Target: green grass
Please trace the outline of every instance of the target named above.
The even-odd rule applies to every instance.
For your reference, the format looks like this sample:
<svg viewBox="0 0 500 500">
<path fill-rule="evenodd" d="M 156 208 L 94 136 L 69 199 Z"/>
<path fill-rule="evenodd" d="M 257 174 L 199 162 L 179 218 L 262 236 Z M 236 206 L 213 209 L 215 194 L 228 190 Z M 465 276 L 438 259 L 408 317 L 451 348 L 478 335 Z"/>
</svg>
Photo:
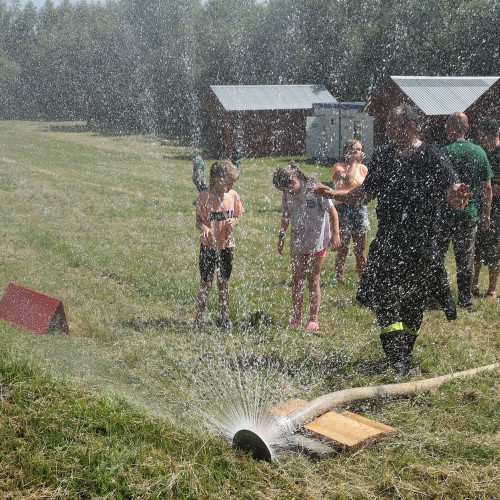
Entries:
<svg viewBox="0 0 500 500">
<path fill-rule="evenodd" d="M 400 429 L 400 434 L 354 452 L 345 452 L 318 462 L 293 451 L 283 450 L 272 464 L 256 463 L 230 447 L 215 423 L 230 397 L 260 397 L 271 404 L 293 397 L 311 398 L 343 388 L 394 382 L 392 372 L 384 370 L 375 317 L 353 300 L 357 285 L 352 254 L 348 259 L 348 283 L 341 287 L 334 284 L 333 257 L 330 253 L 322 274 L 321 334 L 285 329 L 290 312 L 289 259 L 276 254 L 280 193 L 271 187 L 271 172 L 288 158 L 244 159 L 241 178 L 236 185 L 246 209 L 236 233 L 237 246 L 232 288 L 231 316 L 236 326 L 232 332 L 220 332 L 215 325 L 218 307 L 215 291 L 210 297 L 205 331 L 191 330 L 198 279 L 198 239 L 194 224 L 190 150 L 160 146 L 158 139 L 137 136 L 101 137 L 69 124 L 49 124 L 41 122 L 0 122 L 0 289 L 11 281 L 63 300 L 71 335 L 38 335 L 0 321 L 0 498 L 495 498 L 499 489 L 499 399 L 497 373 L 483 374 L 400 400 L 357 403 L 350 409 Z M 439 312 L 427 313 L 414 355 L 426 378 L 495 362 L 499 357 L 500 304 L 477 300 L 477 310 L 449 324 Z M 303 169 L 326 182 L 330 169 L 305 163 Z M 455 289 L 453 258 L 450 253 L 447 266 Z M 376 224 L 371 206 L 372 235 Z M 485 290 L 485 271 L 480 286 Z"/>
</svg>

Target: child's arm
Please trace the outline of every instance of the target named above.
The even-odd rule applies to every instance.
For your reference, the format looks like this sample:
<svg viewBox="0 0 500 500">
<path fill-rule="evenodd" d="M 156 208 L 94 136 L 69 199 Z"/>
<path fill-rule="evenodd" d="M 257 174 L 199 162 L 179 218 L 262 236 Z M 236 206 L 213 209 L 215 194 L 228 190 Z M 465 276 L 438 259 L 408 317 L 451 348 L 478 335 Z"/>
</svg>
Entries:
<svg viewBox="0 0 500 500">
<path fill-rule="evenodd" d="M 337 163 L 333 165 L 332 170 L 332 178 L 334 186 L 334 189 L 340 189 L 345 182 L 346 176 L 342 163 Z"/>
<path fill-rule="evenodd" d="M 238 217 L 244 212 L 243 208 L 239 195 L 235 191 L 231 191 L 234 193 L 234 202 L 233 217 L 230 218 L 226 220 L 226 226 L 227 226 L 231 229 L 233 229 L 238 223 Z"/>
<path fill-rule="evenodd" d="M 213 240 L 214 236 L 211 228 L 206 226 L 206 225 L 202 223 L 196 225 L 197 229 L 199 229 L 200 233 L 200 237 L 201 243 L 205 245 L 209 245 Z"/>
<path fill-rule="evenodd" d="M 338 214 L 336 209 L 333 205 L 330 207 L 329 214 L 330 222 L 333 234 L 330 241 L 330 245 L 332 250 L 336 250 L 340 248 L 340 236 L 339 223 Z"/>
<path fill-rule="evenodd" d="M 365 204 L 373 200 L 376 196 L 375 194 L 365 191 L 363 183 L 351 190 L 334 190 L 323 184 L 317 184 L 319 185 L 312 189 L 312 192 L 328 199 L 332 199 L 350 204 L 359 204 L 357 203 Z"/>
<path fill-rule="evenodd" d="M 289 224 L 289 218 L 283 214 L 281 220 L 281 225 L 278 238 L 278 244 L 277 249 L 279 254 L 281 255 L 283 251 L 284 245 L 285 237 Z"/>
<path fill-rule="evenodd" d="M 208 245 L 212 242 L 214 237 L 213 232 L 210 226 L 205 224 L 205 221 L 198 209 L 197 205 L 196 216 L 196 221 L 195 226 L 200 232 L 200 240 L 203 245 Z"/>
</svg>

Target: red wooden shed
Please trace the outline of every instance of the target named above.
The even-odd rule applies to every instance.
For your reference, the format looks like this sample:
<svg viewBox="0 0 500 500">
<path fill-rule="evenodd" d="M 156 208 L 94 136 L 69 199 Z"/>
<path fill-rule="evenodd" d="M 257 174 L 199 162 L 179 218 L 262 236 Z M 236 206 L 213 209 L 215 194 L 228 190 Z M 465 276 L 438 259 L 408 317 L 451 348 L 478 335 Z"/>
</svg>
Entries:
<svg viewBox="0 0 500 500">
<path fill-rule="evenodd" d="M 237 86 L 212 86 L 203 99 L 204 123 L 204 138 L 207 149 L 218 156 L 225 155 L 230 157 L 236 148 L 246 156 L 253 157 L 266 156 L 305 155 L 306 117 L 312 113 L 313 104 L 337 102 L 323 85 L 239 85 Z"/>
<path fill-rule="evenodd" d="M 374 145 L 378 146 L 386 140 L 385 129 L 386 117 L 390 109 L 402 103 L 411 103 L 421 110 L 426 120 L 424 135 L 429 142 L 438 143 L 445 141 L 444 124 L 448 115 L 458 111 L 463 112 L 468 116 L 472 133 L 475 124 L 480 118 L 488 116 L 500 120 L 500 77 L 469 76 L 457 77 L 423 76 L 391 76 L 381 89 L 372 96 L 365 107 L 365 111 L 374 117 Z"/>
</svg>

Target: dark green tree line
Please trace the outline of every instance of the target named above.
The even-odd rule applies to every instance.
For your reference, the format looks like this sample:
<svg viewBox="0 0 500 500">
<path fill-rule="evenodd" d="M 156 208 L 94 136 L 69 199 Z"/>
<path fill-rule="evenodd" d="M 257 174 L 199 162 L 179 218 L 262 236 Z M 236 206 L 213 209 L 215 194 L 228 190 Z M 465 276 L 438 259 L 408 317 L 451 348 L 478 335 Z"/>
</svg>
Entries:
<svg viewBox="0 0 500 500">
<path fill-rule="evenodd" d="M 196 144 L 200 141 L 200 103 L 209 86 L 215 84 L 286 84 L 323 83 L 339 100 L 364 100 L 391 75 L 498 75 L 500 5 L 493 0 L 373 0 L 369 2 L 361 0 L 270 0 L 264 3 L 251 0 L 116 0 L 105 3 L 72 2 L 64 0 L 56 6 L 49 0 L 41 8 L 0 0 L 0 118 L 85 120 L 92 125 L 116 131 L 136 131 L 168 134 Z"/>
</svg>

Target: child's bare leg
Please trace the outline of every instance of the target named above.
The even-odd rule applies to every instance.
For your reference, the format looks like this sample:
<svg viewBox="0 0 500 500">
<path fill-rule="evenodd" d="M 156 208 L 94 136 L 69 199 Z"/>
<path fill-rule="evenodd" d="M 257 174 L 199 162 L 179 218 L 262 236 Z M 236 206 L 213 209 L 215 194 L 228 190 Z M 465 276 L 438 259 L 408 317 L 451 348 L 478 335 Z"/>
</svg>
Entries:
<svg viewBox="0 0 500 500">
<path fill-rule="evenodd" d="M 367 263 L 366 247 L 367 237 L 367 231 L 353 231 L 352 235 L 353 243 L 353 248 L 355 256 L 356 262 L 356 266 L 358 277 L 361 278 Z"/>
<path fill-rule="evenodd" d="M 340 239 L 341 245 L 337 252 L 335 263 L 335 268 L 336 278 L 338 283 L 344 283 L 344 273 L 345 263 L 348 253 L 349 243 L 351 236 L 350 231 L 346 230 L 340 230 Z"/>
<path fill-rule="evenodd" d="M 228 321 L 229 317 L 228 311 L 229 309 L 229 284 L 227 280 L 218 280 L 217 282 L 219 294 L 219 299 L 221 315 L 221 322 L 224 323 Z"/>
<path fill-rule="evenodd" d="M 206 306 L 208 295 L 212 285 L 211 282 L 201 282 L 200 285 L 196 300 L 196 305 L 195 322 L 197 323 L 201 322 L 202 316 Z"/>
<path fill-rule="evenodd" d="M 309 321 L 317 321 L 318 314 L 321 300 L 320 275 L 321 270 L 325 257 L 312 256 L 309 258 L 308 275 L 310 309 L 310 317 Z"/>
<path fill-rule="evenodd" d="M 304 291 L 306 264 L 306 256 L 302 255 L 292 255 L 292 295 L 293 317 L 299 320 L 301 319 L 301 315 Z"/>
</svg>

